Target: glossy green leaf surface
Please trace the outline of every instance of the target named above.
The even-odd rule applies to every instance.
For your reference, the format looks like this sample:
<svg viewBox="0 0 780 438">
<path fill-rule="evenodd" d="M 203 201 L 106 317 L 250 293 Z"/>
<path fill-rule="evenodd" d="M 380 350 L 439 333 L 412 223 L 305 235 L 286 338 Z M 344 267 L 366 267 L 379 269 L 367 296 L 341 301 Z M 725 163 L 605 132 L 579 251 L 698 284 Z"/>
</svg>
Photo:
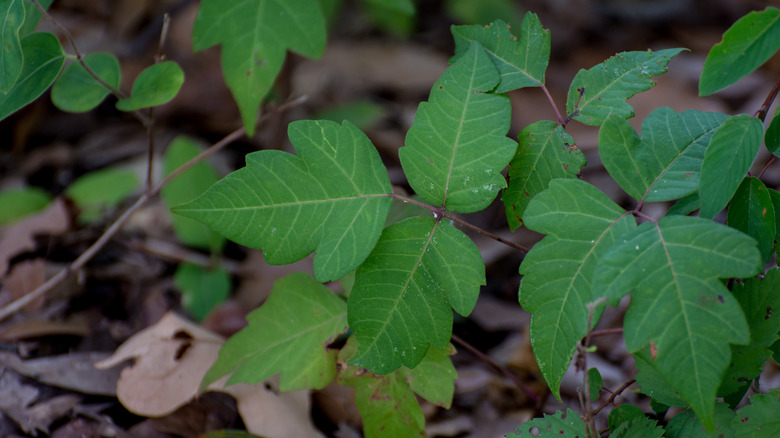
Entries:
<svg viewBox="0 0 780 438">
<path fill-rule="evenodd" d="M 571 83 L 568 94 L 566 107 L 567 111 L 576 120 L 587 125 L 596 126 L 601 125 L 611 113 L 626 119 L 634 117 L 634 109 L 625 101 L 638 93 L 648 90 L 654 85 L 652 77 L 665 73 L 668 62 L 684 49 L 676 48 L 654 51 L 622 52 L 587 70 L 580 70 Z"/>
<path fill-rule="evenodd" d="M 550 121 L 539 121 L 527 127 L 518 135 L 519 143 L 516 153 L 509 166 L 507 187 L 502 194 L 502 201 L 505 206 L 508 224 L 512 230 L 521 227 L 523 215 L 530 200 L 548 187 L 550 181 L 557 178 L 576 178 L 582 166 L 586 164 L 585 155 L 574 145 L 574 139 L 557 123 Z"/>
<path fill-rule="evenodd" d="M 755 70 L 770 58 L 780 47 L 780 9 L 769 7 L 762 11 L 754 11 L 747 14 L 732 25 L 724 34 L 721 42 L 712 47 L 705 61 L 699 83 L 699 95 L 704 96 L 709 95 L 730 85 Z"/>
<path fill-rule="evenodd" d="M 769 191 L 762 181 L 754 177 L 745 177 L 733 196 L 728 208 L 727 224 L 732 227 L 741 231 L 757 240 L 762 258 L 766 263 L 773 253 L 776 230 L 776 221 L 774 207 Z"/>
<path fill-rule="evenodd" d="M 33 32 L 34 32 L 42 16 L 41 12 L 37 8 L 31 1 L 23 1 L 25 9 L 25 17 L 24 22 L 19 34 L 21 38 Z M 38 0 L 38 2 L 44 9 L 48 9 L 48 8 L 54 0 Z"/>
<path fill-rule="evenodd" d="M 544 414 L 544 418 L 536 418 L 523 424 L 515 429 L 515 431 L 506 435 L 506 438 L 525 438 L 536 437 L 540 438 L 577 437 L 583 437 L 587 435 L 585 423 L 575 411 L 567 409 L 566 413 L 557 410 L 554 414 Z"/>
<path fill-rule="evenodd" d="M 589 313 L 587 305 L 595 300 L 591 285 L 598 260 L 621 236 L 635 226 L 635 220 L 596 188 L 583 181 L 575 179 L 558 179 L 551 182 L 549 189 L 536 196 L 526 210 L 525 223 L 528 228 L 547 235 L 541 242 L 537 243 L 525 257 L 520 267 L 520 273 L 524 275 L 520 285 L 519 300 L 524 309 L 532 314 L 530 329 L 530 339 L 538 365 L 553 394 L 558 398 L 560 382 L 569 365 L 578 343 L 587 334 Z M 594 325 L 601 312 L 594 314 Z"/>
<path fill-rule="evenodd" d="M 272 264 L 292 263 L 315 251 L 314 268 L 315 277 L 321 281 L 336 280 L 354 269 L 365 260 L 379 237 L 391 202 L 391 188 L 387 172 L 375 148 L 364 134 L 348 122 L 341 125 L 328 121 L 300 121 L 289 124 L 288 133 L 298 155 L 269 149 L 246 155 L 247 166 L 232 173 L 211 187 L 204 195 L 172 211 L 198 220 L 237 243 L 263 250 L 266 260 Z"/>
<path fill-rule="evenodd" d="M 508 24 L 500 19 L 487 26 L 476 25 L 460 26 L 453 26 L 452 31 L 455 42 L 455 56 L 451 59 L 454 62 L 469 51 L 471 41 L 478 41 L 483 47 L 500 74 L 500 80 L 496 92 L 501 93 L 520 88 L 538 86 L 544 83 L 546 70 L 550 56 L 551 39 L 549 31 L 543 28 L 537 15 L 529 12 L 525 15 L 520 30 L 519 36 L 513 35 Z"/>
<path fill-rule="evenodd" d="M 131 94 L 129 98 L 119 100 L 116 105 L 119 110 L 126 111 L 132 111 L 148 107 L 152 107 L 162 105 L 170 101 L 176 96 L 184 81 L 184 72 L 178 64 L 172 61 L 165 61 L 151 66 L 142 71 L 133 83 Z"/>
<path fill-rule="evenodd" d="M 281 373 L 280 387 L 282 391 L 325 387 L 336 375 L 336 350 L 327 349 L 328 344 L 346 328 L 346 303 L 327 288 L 303 273 L 294 273 L 277 281 L 267 301 L 247 316 L 248 326 L 229 339 L 221 349 L 218 360 L 208 371 L 201 386 L 205 387 L 223 376 L 232 373 L 227 384 L 260 382 L 276 374 Z"/>
<path fill-rule="evenodd" d="M 206 269 L 198 265 L 183 262 L 177 269 L 174 275 L 174 283 L 181 292 L 182 296 L 181 303 L 183 308 L 187 310 L 196 320 L 201 321 L 217 306 L 227 299 L 230 291 L 230 276 L 224 269 Z"/>
<path fill-rule="evenodd" d="M 430 345 L 443 349 L 450 341 L 453 317 L 452 309 L 466 317 L 475 306 L 480 286 L 485 284 L 484 264 L 477 248 L 467 236 L 450 225 L 432 218 L 412 218 L 387 227 L 370 255 L 357 271 L 354 285 L 349 298 L 349 323 L 358 341 L 358 350 L 349 365 L 361 366 L 377 374 L 387 374 L 403 365 L 413 369 L 422 360 Z"/>
<path fill-rule="evenodd" d="M 308 57 L 319 57 L 324 50 L 326 37 L 325 20 L 318 0 L 202 0 L 193 27 L 193 46 L 196 51 L 218 44 L 222 45 L 222 69 L 225 80 L 239 107 L 244 125 L 249 136 L 254 134 L 256 118 L 260 103 L 267 94 L 281 68 L 288 49 Z"/>
<path fill-rule="evenodd" d="M 655 110 L 642 122 L 642 138 L 623 117 L 614 114 L 609 116 L 599 130 L 599 154 L 606 169 L 624 191 L 635 199 L 650 202 L 666 201 L 681 198 L 697 191 L 699 187 L 700 171 L 705 152 L 713 133 L 728 117 L 723 114 L 690 110 L 678 113 L 666 106 Z"/>
<path fill-rule="evenodd" d="M 498 72 L 479 43 L 472 42 L 468 51 L 444 72 L 431 91 L 429 101 L 420 104 L 414 121 L 406 137 L 406 145 L 399 150 L 400 159 L 408 180 L 414 191 L 429 203 L 459 212 L 474 212 L 486 208 L 507 183 L 501 173 L 513 156 L 518 145 L 506 136 L 510 123 L 510 102 L 506 96 L 490 93 L 500 81 Z"/>
<path fill-rule="evenodd" d="M 33 33 L 21 39 L 21 45 L 24 58 L 22 69 L 14 86 L 5 94 L 0 93 L 0 120 L 4 119 L 36 99 L 48 89 L 54 81 L 63 66 L 64 60 L 62 49 L 56 37 L 48 33 Z"/>
<path fill-rule="evenodd" d="M 700 216 L 706 218 L 712 218 L 725 207 L 736 191 L 753 162 L 760 147 L 763 134 L 763 124 L 756 118 L 743 114 L 729 118 L 713 133 L 709 146 L 706 150 L 702 164 L 699 193 L 701 200 Z"/>
<path fill-rule="evenodd" d="M 700 218 L 684 216 L 671 216 L 660 219 L 657 223 L 647 222 L 621 237 L 621 241 L 604 254 L 599 263 L 594 277 L 593 288 L 602 292 L 607 299 L 615 300 L 631 292 L 631 304 L 625 317 L 624 336 L 628 352 L 641 353 L 648 361 L 694 409 L 706 426 L 712 427 L 715 395 L 730 358 L 730 344 L 746 344 L 749 340 L 749 329 L 737 301 L 717 278 L 748 277 L 760 272 L 761 263 L 755 240 L 731 228 Z"/>
<path fill-rule="evenodd" d="M 100 218 L 105 212 L 114 207 L 131 194 L 138 186 L 138 179 L 133 171 L 105 168 L 81 176 L 65 190 L 65 194 L 74 201 L 80 210 L 79 219 L 85 222 L 91 222 Z"/>
<path fill-rule="evenodd" d="M 84 112 L 89 111 L 99 105 L 110 92 L 87 72 L 80 63 L 75 62 L 66 67 L 51 89 L 51 100 L 60 110 L 70 112 Z M 84 61 L 90 69 L 104 81 L 116 89 L 119 87 L 121 73 L 119 63 L 114 55 L 107 53 L 93 53 L 84 57 Z"/>
<path fill-rule="evenodd" d="M 161 197 L 169 208 L 191 201 L 201 195 L 219 179 L 215 170 L 206 162 L 202 161 L 189 168 L 163 187 L 161 191 Z M 173 228 L 177 237 L 183 244 L 197 248 L 217 250 L 221 249 L 225 241 L 224 237 L 194 219 L 173 213 L 171 219 Z M 194 139 L 184 136 L 178 136 L 169 145 L 165 152 L 163 163 L 163 174 L 167 175 L 202 152 L 204 148 Z"/>
<path fill-rule="evenodd" d="M 0 0 L 0 93 L 5 93 L 12 89 L 20 75 L 23 64 L 23 55 L 20 38 L 20 30 L 24 22 L 25 14 L 23 0 Z"/>
<path fill-rule="evenodd" d="M 41 210 L 47 206 L 51 200 L 51 196 L 45 191 L 36 187 L 26 187 L 17 189 L 11 189 L 0 191 L 0 226 L 13 222 L 26 216 Z"/>
</svg>

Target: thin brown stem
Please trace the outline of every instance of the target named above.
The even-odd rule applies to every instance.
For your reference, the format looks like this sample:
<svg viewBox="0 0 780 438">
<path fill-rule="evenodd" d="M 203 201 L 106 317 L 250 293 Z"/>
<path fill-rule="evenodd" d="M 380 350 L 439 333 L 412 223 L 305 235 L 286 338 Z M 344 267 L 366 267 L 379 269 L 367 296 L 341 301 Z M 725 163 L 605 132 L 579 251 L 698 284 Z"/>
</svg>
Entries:
<svg viewBox="0 0 780 438">
<path fill-rule="evenodd" d="M 595 410 L 592 413 L 593 416 L 597 415 L 600 411 L 613 403 L 615 399 L 621 394 L 628 388 L 635 383 L 636 383 L 636 379 L 631 379 L 620 387 L 614 392 L 610 396 L 605 402 L 605 403 L 600 406 Z"/>
<path fill-rule="evenodd" d="M 179 167 L 153 186 L 151 190 L 145 192 L 109 226 L 97 240 L 75 260 L 44 283 L 29 293 L 12 302 L 0 309 L 0 321 L 4 320 L 20 310 L 30 303 L 43 296 L 66 278 L 72 273 L 81 269 L 113 238 L 132 215 L 154 197 L 158 195 L 162 187 L 177 177 L 186 170 L 222 149 L 245 134 L 245 129 L 242 127 L 232 132 L 200 154 L 190 160 Z M 305 96 L 280 106 L 275 110 L 283 110 L 299 104 L 306 100 Z M 273 112 L 262 118 L 259 123 L 266 121 Z"/>
<path fill-rule="evenodd" d="M 768 111 L 777 95 L 780 90 L 780 77 L 778 79 L 770 91 L 762 105 L 758 111 L 756 112 L 755 117 L 759 118 L 762 122 L 764 121 Z"/>
<path fill-rule="evenodd" d="M 589 333 L 589 337 L 591 338 L 608 335 L 621 334 L 623 333 L 623 328 L 610 328 L 612 329 L 607 329 L 595 330 Z"/>
<path fill-rule="evenodd" d="M 560 125 L 565 125 L 565 120 L 558 108 L 555 102 L 548 89 L 544 83 L 539 83 L 540 87 L 548 99 L 555 113 L 557 118 Z"/>
<path fill-rule="evenodd" d="M 758 175 L 759 180 L 765 172 L 776 159 L 776 156 L 772 155 L 766 162 Z"/>
<path fill-rule="evenodd" d="M 499 364 L 467 342 L 456 335 L 452 333 L 452 340 L 484 362 L 508 378 L 537 406 L 539 402 L 539 397 L 534 390 L 529 387 L 515 374 L 505 367 Z"/>
</svg>

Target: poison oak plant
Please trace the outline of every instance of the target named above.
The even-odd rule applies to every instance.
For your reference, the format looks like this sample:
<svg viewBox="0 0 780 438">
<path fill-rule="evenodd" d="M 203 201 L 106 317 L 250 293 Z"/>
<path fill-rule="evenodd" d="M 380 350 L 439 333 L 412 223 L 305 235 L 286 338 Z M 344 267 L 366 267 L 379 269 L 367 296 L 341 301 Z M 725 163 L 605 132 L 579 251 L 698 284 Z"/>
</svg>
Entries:
<svg viewBox="0 0 780 438">
<path fill-rule="evenodd" d="M 173 209 L 176 214 L 193 218 L 235 242 L 262 250 L 269 263 L 288 264 L 314 253 L 314 277 L 299 272 L 278 281 L 268 300 L 248 317 L 249 325 L 229 340 L 204 379 L 203 387 L 229 374 L 228 383 L 253 383 L 281 373 L 281 390 L 321 388 L 333 381 L 354 387 L 366 437 L 424 436 L 424 417 L 415 395 L 447 408 L 451 403 L 456 372 L 450 360 L 453 312 L 468 316 L 486 279 L 478 248 L 458 226 L 469 226 L 455 215 L 483 210 L 501 194 L 511 230 L 524 226 L 545 235 L 523 258 L 519 301 L 532 315 L 530 337 L 537 363 L 554 396 L 558 398 L 561 380 L 575 355 L 585 362 L 591 332 L 604 309 L 631 295 L 622 330 L 626 347 L 636 360 L 636 381 L 661 415 L 671 406 L 687 409 L 660 425 L 633 406 L 617 406 L 609 415 L 610 436 L 773 436 L 778 430 L 779 393 L 756 382 L 764 364 L 779 353 L 780 275 L 774 261 L 780 194 L 748 172 L 762 143 L 774 154 L 780 149 L 780 117 L 776 114 L 766 130 L 762 122 L 780 86 L 775 86 L 755 115 L 735 115 L 657 108 L 643 121 L 641 135 L 625 120 L 635 115 L 626 99 L 649 88 L 681 49 L 622 53 L 575 75 L 561 113 L 544 84 L 550 52 L 550 34 L 531 12 L 516 30 L 499 20 L 488 26 L 453 26 L 456 53 L 418 112 L 398 155 L 409 184 L 419 198 L 411 200 L 394 192 L 382 161 L 367 136 L 349 122 L 296 121 L 287 129 L 296 154 L 268 149 L 246 155 L 247 166 L 214 183 L 201 197 Z M 157 63 L 138 77 L 129 96 L 118 91 L 118 66 L 111 55 L 80 56 L 56 79 L 66 57 L 53 35 L 31 32 L 40 11 L 16 0 L 0 2 L 5 19 L 15 31 L 3 33 L 2 117 L 41 95 L 53 82 L 52 99 L 64 110 L 83 111 L 94 107 L 110 92 L 119 97 L 117 108 L 128 111 L 164 103 L 175 95 L 184 77 L 174 63 Z M 325 45 L 324 19 L 317 0 L 279 2 L 256 0 L 202 0 L 193 33 L 196 50 L 221 43 L 224 75 L 238 103 L 247 134 L 253 132 L 258 108 L 279 71 L 286 49 L 317 57 Z M 701 76 L 700 94 L 712 94 L 758 68 L 780 48 L 780 10 L 770 8 L 740 18 L 709 53 Z M 590 403 L 601 385 L 597 369 L 583 373 L 583 412 L 560 412 L 527 422 L 507 436 L 598 436 Z M 577 175 L 586 161 L 565 129 L 570 122 L 599 126 L 599 157 L 612 178 L 635 202 L 627 211 Z M 507 137 L 511 110 L 506 91 L 536 86 L 549 98 L 558 120 L 536 122 L 522 130 L 517 142 Z M 428 214 L 387 223 L 393 202 L 409 202 L 428 210 Z M 646 203 L 675 203 L 657 220 L 642 213 Z M 341 297 L 320 283 L 340 280 L 348 293 Z M 350 332 L 343 348 L 331 348 L 333 339 Z M 726 225 L 712 220 L 727 206 Z M 734 411 L 750 388 L 749 404 Z"/>
</svg>

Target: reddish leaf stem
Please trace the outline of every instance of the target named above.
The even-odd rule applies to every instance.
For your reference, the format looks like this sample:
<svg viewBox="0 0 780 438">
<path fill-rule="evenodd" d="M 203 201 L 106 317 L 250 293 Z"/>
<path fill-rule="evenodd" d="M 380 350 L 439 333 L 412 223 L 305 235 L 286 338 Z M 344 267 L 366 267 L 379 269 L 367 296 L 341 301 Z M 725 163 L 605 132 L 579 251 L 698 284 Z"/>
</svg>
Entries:
<svg viewBox="0 0 780 438">
<path fill-rule="evenodd" d="M 617 327 L 619 328 L 604 329 L 591 331 L 589 335 L 590 338 L 608 335 L 613 335 L 622 334 L 623 332 L 623 328 Z"/>
<path fill-rule="evenodd" d="M 768 111 L 777 95 L 780 90 L 780 77 L 778 79 L 770 91 L 762 105 L 759 109 L 754 116 L 758 118 L 763 122 L 764 121 Z"/>
<path fill-rule="evenodd" d="M 566 123 L 564 118 L 560 112 L 554 100 L 545 84 L 541 82 L 539 82 L 540 87 L 546 96 L 554 111 L 560 125 L 565 125 Z"/>
<path fill-rule="evenodd" d="M 592 413 L 593 416 L 597 415 L 598 413 L 606 407 L 612 404 L 617 396 L 618 396 L 628 388 L 635 383 L 636 383 L 636 379 L 632 379 L 627 382 L 623 384 L 623 385 L 610 395 L 610 396 L 605 402 L 605 403 L 600 406 L 595 410 Z"/>
</svg>

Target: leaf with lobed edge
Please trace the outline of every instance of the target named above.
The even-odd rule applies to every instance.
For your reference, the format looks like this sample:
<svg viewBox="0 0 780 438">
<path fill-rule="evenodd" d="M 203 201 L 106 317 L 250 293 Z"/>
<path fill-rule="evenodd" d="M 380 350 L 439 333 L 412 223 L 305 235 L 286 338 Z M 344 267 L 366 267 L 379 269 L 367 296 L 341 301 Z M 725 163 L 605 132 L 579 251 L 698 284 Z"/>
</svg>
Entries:
<svg viewBox="0 0 780 438">
<path fill-rule="evenodd" d="M 174 212 L 196 219 L 240 244 L 263 250 L 266 260 L 272 264 L 287 264 L 301 259 L 316 250 L 314 258 L 314 274 L 318 281 L 337 280 L 354 269 L 364 261 L 378 239 L 391 204 L 391 187 L 386 169 L 367 136 L 347 121 L 342 125 L 328 121 L 297 121 L 288 126 L 289 137 L 299 156 L 276 150 L 263 150 L 246 155 L 247 166 L 230 174 L 215 184 L 203 195 L 190 203 L 174 208 Z"/>
</svg>

